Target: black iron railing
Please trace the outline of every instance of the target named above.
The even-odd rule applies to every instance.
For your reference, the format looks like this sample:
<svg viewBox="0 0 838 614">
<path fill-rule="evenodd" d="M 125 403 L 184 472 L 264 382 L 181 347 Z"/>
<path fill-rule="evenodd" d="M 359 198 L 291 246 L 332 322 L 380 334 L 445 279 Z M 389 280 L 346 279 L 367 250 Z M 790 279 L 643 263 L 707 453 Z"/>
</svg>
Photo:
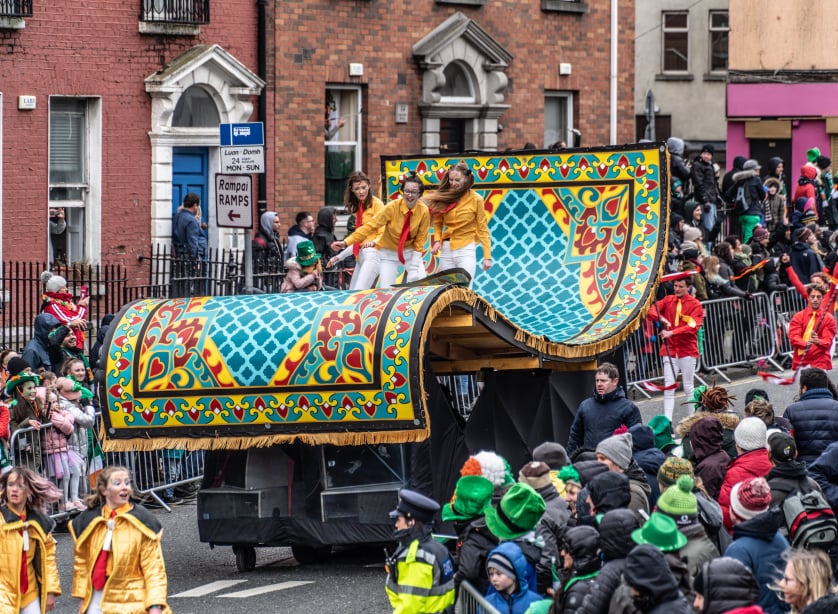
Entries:
<svg viewBox="0 0 838 614">
<path fill-rule="evenodd" d="M 0 0 L 0 17 L 15 18 L 31 17 L 33 14 L 33 0 Z"/>
<path fill-rule="evenodd" d="M 210 23 L 210 0 L 141 0 L 140 20 L 145 22 L 196 25 Z"/>
</svg>

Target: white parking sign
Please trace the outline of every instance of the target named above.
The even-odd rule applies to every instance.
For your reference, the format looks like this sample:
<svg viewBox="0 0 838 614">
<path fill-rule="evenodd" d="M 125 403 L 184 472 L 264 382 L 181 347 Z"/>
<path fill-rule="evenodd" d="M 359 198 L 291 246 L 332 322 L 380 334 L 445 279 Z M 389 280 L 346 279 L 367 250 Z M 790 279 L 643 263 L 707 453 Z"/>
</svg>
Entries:
<svg viewBox="0 0 838 614">
<path fill-rule="evenodd" d="M 234 175 L 216 174 L 216 214 L 217 226 L 231 228 L 252 228 L 253 215 L 252 208 L 252 177 L 248 175 Z"/>
</svg>

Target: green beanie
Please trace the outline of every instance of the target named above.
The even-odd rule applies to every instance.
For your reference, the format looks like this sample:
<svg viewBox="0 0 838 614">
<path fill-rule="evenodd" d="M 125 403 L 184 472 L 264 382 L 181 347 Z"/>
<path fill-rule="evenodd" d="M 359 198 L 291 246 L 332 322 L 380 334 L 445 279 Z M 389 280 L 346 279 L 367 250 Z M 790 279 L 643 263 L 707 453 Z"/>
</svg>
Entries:
<svg viewBox="0 0 838 614">
<path fill-rule="evenodd" d="M 668 488 L 661 494 L 657 502 L 658 510 L 674 519 L 679 526 L 685 526 L 693 523 L 696 519 L 698 511 L 696 496 L 692 492 L 694 481 L 690 475 L 681 475 L 675 485 Z"/>
<path fill-rule="evenodd" d="M 666 459 L 659 469 L 657 474 L 658 480 L 661 490 L 664 490 L 676 484 L 680 477 L 684 475 L 688 475 L 692 478 L 694 474 L 693 466 L 691 462 L 681 457 L 671 456 Z"/>
<path fill-rule="evenodd" d="M 558 474 L 559 479 L 566 485 L 572 483 L 577 485 L 581 487 L 581 480 L 578 472 L 576 468 L 571 465 L 567 465 L 560 470 Z"/>
<path fill-rule="evenodd" d="M 819 148 L 815 147 L 810 149 L 806 151 L 807 160 L 813 164 L 815 163 L 818 158 L 821 154 Z"/>
</svg>

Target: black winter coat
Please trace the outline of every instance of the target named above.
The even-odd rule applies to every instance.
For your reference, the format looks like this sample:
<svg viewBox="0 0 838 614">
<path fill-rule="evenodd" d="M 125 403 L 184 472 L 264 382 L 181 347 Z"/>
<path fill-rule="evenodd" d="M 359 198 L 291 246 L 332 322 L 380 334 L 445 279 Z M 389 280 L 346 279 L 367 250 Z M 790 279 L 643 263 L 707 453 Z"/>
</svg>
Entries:
<svg viewBox="0 0 838 614">
<path fill-rule="evenodd" d="M 627 428 L 643 422 L 638 408 L 634 403 L 627 399 L 622 388 L 618 387 L 613 391 L 604 395 L 595 394 L 582 402 L 579 407 L 572 423 L 566 449 L 568 455 L 572 455 L 575 450 L 579 447 L 594 449 L 603 440 L 613 435 L 615 429 L 624 424 Z"/>
<path fill-rule="evenodd" d="M 763 213 L 763 208 L 762 201 L 764 200 L 765 194 L 762 181 L 758 173 L 753 169 L 739 171 L 733 175 L 734 184 L 728 191 L 725 196 L 729 202 L 733 202 L 737 194 L 739 187 L 743 187 L 748 205 L 748 209 L 744 211 L 735 209 L 737 215 L 761 216 Z M 734 205 L 738 208 L 738 202 Z"/>
<path fill-rule="evenodd" d="M 651 609 L 647 610 L 647 614 L 692 614 L 693 610 L 691 605 L 679 590 L 677 581 L 670 570 L 663 553 L 650 544 L 644 544 L 633 549 L 627 558 L 623 573 L 628 585 L 635 587 L 649 596 L 649 602 L 654 605 Z"/>
<path fill-rule="evenodd" d="M 757 604 L 759 597 L 759 588 L 752 571 L 740 561 L 727 557 L 722 557 L 703 563 L 698 574 L 701 586 L 696 586 L 696 590 L 701 593 L 704 598 L 704 607 L 701 614 L 722 614 L 740 607 Z"/>
<path fill-rule="evenodd" d="M 809 475 L 818 483 L 822 490 L 826 499 L 832 507 L 834 512 L 838 513 L 838 440 L 828 446 L 824 451 L 809 467 Z"/>
<path fill-rule="evenodd" d="M 536 527 L 536 536 L 541 538 L 544 544 L 541 550 L 541 556 L 536 566 L 537 589 L 530 588 L 543 595 L 546 594 L 546 590 L 552 586 L 553 580 L 552 573 L 553 565 L 561 569 L 560 549 L 561 541 L 567 527 L 570 511 L 566 502 L 552 484 L 538 490 L 545 502 L 546 508 Z"/>
<path fill-rule="evenodd" d="M 599 573 L 594 579 L 590 592 L 584 599 L 582 610 L 585 614 L 608 614 L 610 601 L 614 593 L 620 585 L 626 557 L 635 544 L 631 538 L 631 532 L 638 528 L 640 524 L 635 514 L 626 508 L 608 512 L 603 517 L 599 526 L 600 536 L 600 545 L 605 562 Z"/>
<path fill-rule="evenodd" d="M 462 535 L 458 558 L 458 567 L 454 576 L 455 584 L 459 585 L 463 580 L 467 580 L 482 594 L 486 594 L 489 584 L 485 564 L 489 552 L 498 545 L 499 541 L 486 526 L 485 519 L 481 517 L 473 521 Z"/>
<path fill-rule="evenodd" d="M 792 491 L 801 488 L 811 490 L 821 491 L 819 484 L 808 475 L 805 462 L 797 461 L 776 464 L 766 477 L 771 489 L 771 507 L 779 507 Z"/>
<path fill-rule="evenodd" d="M 791 422 L 798 451 L 798 459 L 808 464 L 814 462 L 821 453 L 832 443 L 838 440 L 838 401 L 834 400 L 830 391 L 824 388 L 808 390 L 800 396 L 799 401 L 788 406 L 783 416 Z"/>
</svg>

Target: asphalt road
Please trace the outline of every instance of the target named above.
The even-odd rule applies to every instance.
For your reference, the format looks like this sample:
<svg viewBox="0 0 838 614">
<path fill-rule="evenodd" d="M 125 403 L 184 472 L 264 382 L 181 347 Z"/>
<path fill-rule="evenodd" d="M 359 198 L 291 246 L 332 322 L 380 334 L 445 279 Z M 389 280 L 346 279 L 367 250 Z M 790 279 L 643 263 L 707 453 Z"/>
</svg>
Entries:
<svg viewBox="0 0 838 614">
<path fill-rule="evenodd" d="M 247 612 L 300 614 L 314 612 L 337 614 L 381 613 L 390 611 L 384 588 L 383 552 L 379 547 L 347 549 L 336 552 L 323 564 L 299 565 L 287 548 L 257 548 L 257 567 L 253 572 L 239 573 L 230 546 L 211 549 L 198 541 L 195 502 L 176 507 L 172 512 L 156 511 L 164 527 L 163 549 L 169 580 L 169 603 L 176 614 L 223 614 Z M 798 396 L 797 387 L 767 384 L 749 370 L 739 369 L 725 373 L 735 381 L 728 385 L 719 377 L 714 378 L 719 385 L 726 385 L 736 397 L 735 408 L 741 415 L 744 408 L 744 396 L 751 387 L 766 389 L 778 415 Z M 56 612 L 70 614 L 78 613 L 78 601 L 69 597 L 72 575 L 72 544 L 68 533 L 57 533 L 58 560 L 64 595 L 58 599 Z M 639 406 L 645 422 L 662 410 L 661 394 L 649 400 L 637 391 L 628 393 Z M 675 422 L 691 413 L 692 407 L 681 405 L 686 398 L 680 390 L 676 397 Z M 711 375 L 707 384 L 715 383 Z"/>
</svg>

